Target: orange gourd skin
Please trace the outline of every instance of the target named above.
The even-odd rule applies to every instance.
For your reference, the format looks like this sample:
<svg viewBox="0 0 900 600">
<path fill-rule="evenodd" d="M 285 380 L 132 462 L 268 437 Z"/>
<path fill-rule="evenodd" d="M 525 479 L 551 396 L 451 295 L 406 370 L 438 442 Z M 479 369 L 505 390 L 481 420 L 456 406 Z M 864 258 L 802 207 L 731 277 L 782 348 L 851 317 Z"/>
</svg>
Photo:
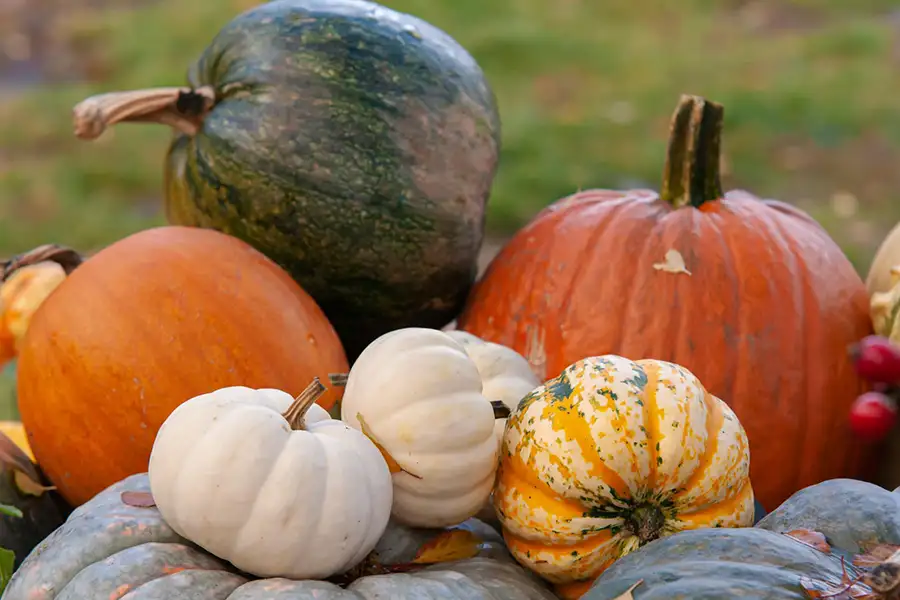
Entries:
<svg viewBox="0 0 900 600">
<path fill-rule="evenodd" d="M 37 461 L 70 505 L 80 505 L 111 484 L 130 475 L 146 471 L 156 431 L 172 410 L 188 398 L 227 386 L 270 387 L 298 395 L 315 375 L 326 381 L 328 373 L 347 371 L 349 367 L 338 337 L 318 306 L 281 268 L 244 242 L 216 231 L 183 227 L 163 227 L 139 232 L 100 251 L 77 268 L 37 310 L 19 347 L 17 386 L 21 418 Z M 327 409 L 338 399 L 339 390 L 331 389 L 319 402 Z"/>
<path fill-rule="evenodd" d="M 543 211 L 505 246 L 475 288 L 459 321 L 459 328 L 521 352 L 544 379 L 583 357 L 615 353 L 633 359 L 650 358 L 678 363 L 697 375 L 709 391 L 731 405 L 748 433 L 752 458 L 751 476 L 757 496 L 765 507 L 775 507 L 800 488 L 831 478 L 864 476 L 864 466 L 874 450 L 859 446 L 850 431 L 847 417 L 851 403 L 865 388 L 847 357 L 846 346 L 872 332 L 865 285 L 850 263 L 821 227 L 803 212 L 783 203 L 760 200 L 745 192 L 730 192 L 718 201 L 675 209 L 650 190 L 624 192 L 589 190 L 565 198 Z M 690 275 L 657 269 L 669 248 L 681 253 Z"/>
</svg>

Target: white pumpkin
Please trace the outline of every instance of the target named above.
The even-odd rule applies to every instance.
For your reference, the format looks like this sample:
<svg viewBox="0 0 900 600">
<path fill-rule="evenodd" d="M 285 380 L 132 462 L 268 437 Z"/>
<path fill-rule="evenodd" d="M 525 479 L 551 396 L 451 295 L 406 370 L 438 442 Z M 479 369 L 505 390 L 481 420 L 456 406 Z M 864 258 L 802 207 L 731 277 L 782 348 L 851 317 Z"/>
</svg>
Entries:
<svg viewBox="0 0 900 600">
<path fill-rule="evenodd" d="M 387 333 L 373 341 L 358 357 L 348 376 L 341 407 L 342 420 L 370 436 L 381 448 L 392 466 L 394 490 L 393 516 L 400 522 L 415 527 L 444 527 L 457 524 L 476 514 L 489 498 L 494 484 L 499 448 L 494 430 L 494 413 L 491 403 L 482 393 L 482 380 L 476 365 L 460 344 L 445 332 L 423 328 L 405 328 Z"/>
<path fill-rule="evenodd" d="M 377 447 L 360 432 L 335 419 L 313 402 L 326 389 L 317 380 L 295 400 L 282 390 L 230 387 L 192 398 L 175 409 L 161 427 L 154 442 L 149 464 L 149 479 L 154 500 L 165 521 L 179 534 L 246 572 L 261 577 L 284 577 L 292 579 L 323 579 L 355 567 L 373 549 L 388 525 L 392 500 L 392 484 L 389 469 Z"/>
<path fill-rule="evenodd" d="M 470 333 L 460 330 L 445 331 L 449 336 L 461 344 L 478 369 L 483 385 L 482 394 L 492 402 L 498 401 L 511 411 L 515 410 L 521 400 L 542 383 L 532 370 L 527 360 L 521 354 L 506 346 L 484 340 Z M 502 443 L 502 437 L 507 419 L 495 419 L 495 433 L 498 439 L 498 443 Z"/>
</svg>

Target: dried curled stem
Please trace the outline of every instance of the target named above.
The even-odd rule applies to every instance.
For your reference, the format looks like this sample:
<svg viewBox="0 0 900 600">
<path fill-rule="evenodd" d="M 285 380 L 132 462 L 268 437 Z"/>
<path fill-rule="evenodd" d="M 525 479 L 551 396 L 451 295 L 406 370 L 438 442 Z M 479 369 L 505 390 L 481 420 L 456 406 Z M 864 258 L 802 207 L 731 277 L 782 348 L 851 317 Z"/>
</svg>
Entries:
<svg viewBox="0 0 900 600">
<path fill-rule="evenodd" d="M 283 416 L 290 426 L 292 430 L 304 430 L 306 426 L 305 421 L 305 415 L 309 409 L 326 390 L 325 386 L 321 382 L 316 376 L 311 383 L 298 395 Z"/>
<path fill-rule="evenodd" d="M 68 247 L 52 244 L 46 244 L 22 254 L 16 255 L 0 264 L 0 282 L 4 281 L 16 271 L 25 267 L 47 261 L 57 262 L 69 276 L 83 261 L 81 255 Z"/>
<path fill-rule="evenodd" d="M 171 87 L 107 93 L 90 97 L 77 104 L 73 110 L 74 133 L 78 138 L 87 140 L 96 139 L 109 127 L 118 123 L 131 122 L 147 122 L 168 125 L 180 132 L 192 136 L 197 134 L 205 117 L 215 105 L 215 93 L 212 87 L 205 86 L 197 89 L 186 87 Z"/>
</svg>

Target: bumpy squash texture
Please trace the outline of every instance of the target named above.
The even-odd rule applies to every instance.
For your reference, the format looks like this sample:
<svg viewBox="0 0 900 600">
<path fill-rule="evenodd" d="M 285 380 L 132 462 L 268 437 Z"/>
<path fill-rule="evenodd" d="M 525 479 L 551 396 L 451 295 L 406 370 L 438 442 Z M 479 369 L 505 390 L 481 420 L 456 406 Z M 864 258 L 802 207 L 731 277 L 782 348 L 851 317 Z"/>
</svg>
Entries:
<svg viewBox="0 0 900 600">
<path fill-rule="evenodd" d="M 441 327 L 456 316 L 476 275 L 478 253 L 483 239 L 485 207 L 497 164 L 500 144 L 500 123 L 494 96 L 475 60 L 447 34 L 416 18 L 361 0 L 279 0 L 248 10 L 222 29 L 188 73 L 191 87 L 213 86 L 217 103 L 197 136 L 177 136 L 170 147 L 166 170 L 168 219 L 178 224 L 216 228 L 246 240 L 284 267 L 316 299 L 336 328 L 351 358 L 382 333 L 407 326 Z"/>
</svg>

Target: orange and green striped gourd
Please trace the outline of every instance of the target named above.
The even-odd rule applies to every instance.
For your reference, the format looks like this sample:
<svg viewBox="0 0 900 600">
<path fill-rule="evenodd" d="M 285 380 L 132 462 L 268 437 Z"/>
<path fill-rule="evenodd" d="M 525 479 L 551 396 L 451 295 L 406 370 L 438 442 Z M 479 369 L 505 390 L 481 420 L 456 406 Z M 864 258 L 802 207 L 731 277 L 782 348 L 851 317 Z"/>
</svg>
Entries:
<svg viewBox="0 0 900 600">
<path fill-rule="evenodd" d="M 509 549 L 518 561 L 548 581 L 565 587 L 585 585 L 619 558 L 656 539 L 684 530 L 711 527 L 746 527 L 754 523 L 754 496 L 749 477 L 750 457 L 747 434 L 731 409 L 721 400 L 710 394 L 693 374 L 677 364 L 654 360 L 634 361 L 614 355 L 585 358 L 573 364 L 526 396 L 509 418 L 504 436 L 494 501 Z"/>
</svg>

